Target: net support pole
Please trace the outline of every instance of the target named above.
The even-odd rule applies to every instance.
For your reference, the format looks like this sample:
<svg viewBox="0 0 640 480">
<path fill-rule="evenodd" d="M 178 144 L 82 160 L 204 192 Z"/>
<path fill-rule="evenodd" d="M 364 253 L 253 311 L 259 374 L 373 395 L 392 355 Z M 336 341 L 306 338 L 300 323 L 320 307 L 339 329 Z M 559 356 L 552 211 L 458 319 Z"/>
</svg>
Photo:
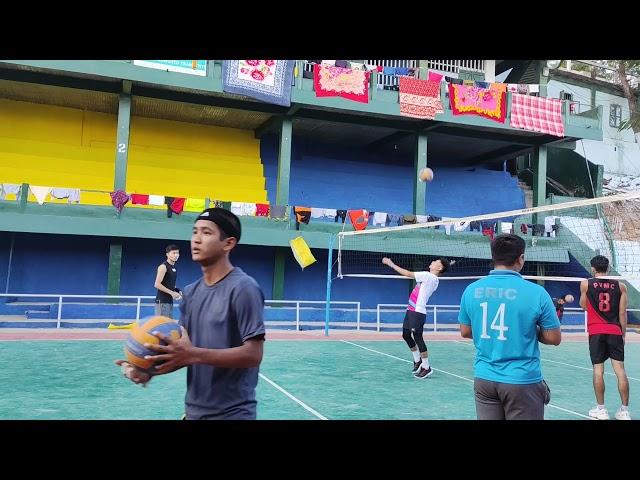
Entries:
<svg viewBox="0 0 640 480">
<path fill-rule="evenodd" d="M 332 260 L 333 246 L 337 235 L 330 235 L 327 256 L 327 278 L 326 293 L 325 316 L 325 336 L 329 336 L 330 307 L 331 299 L 332 270 Z"/>
</svg>

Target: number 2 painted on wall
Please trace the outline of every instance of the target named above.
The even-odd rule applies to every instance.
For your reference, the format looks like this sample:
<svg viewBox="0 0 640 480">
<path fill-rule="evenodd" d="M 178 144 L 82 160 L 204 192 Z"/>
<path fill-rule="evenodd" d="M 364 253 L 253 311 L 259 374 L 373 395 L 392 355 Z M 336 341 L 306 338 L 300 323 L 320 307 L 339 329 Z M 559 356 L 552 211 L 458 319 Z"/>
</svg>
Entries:
<svg viewBox="0 0 640 480">
<path fill-rule="evenodd" d="M 119 144 L 118 145 L 118 153 L 125 153 L 126 151 L 126 145 L 125 143 L 121 143 Z"/>
</svg>

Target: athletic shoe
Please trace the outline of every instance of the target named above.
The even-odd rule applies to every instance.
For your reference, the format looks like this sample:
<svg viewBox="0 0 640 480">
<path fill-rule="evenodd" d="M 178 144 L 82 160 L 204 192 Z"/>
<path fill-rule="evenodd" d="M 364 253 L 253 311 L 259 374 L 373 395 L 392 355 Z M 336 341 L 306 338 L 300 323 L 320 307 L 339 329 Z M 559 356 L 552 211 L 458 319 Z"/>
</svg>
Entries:
<svg viewBox="0 0 640 480">
<path fill-rule="evenodd" d="M 631 420 L 630 414 L 628 410 L 621 410 L 619 409 L 615 414 L 615 418 L 618 420 Z"/>
<path fill-rule="evenodd" d="M 414 374 L 415 375 L 419 370 L 422 363 L 422 360 L 417 361 L 419 362 L 415 362 L 413 363 L 413 367 L 412 374 Z"/>
<path fill-rule="evenodd" d="M 596 405 L 596 407 L 590 410 L 589 412 L 589 416 L 598 420 L 609 420 L 610 418 L 607 409 L 599 409 Z"/>
<path fill-rule="evenodd" d="M 417 378 L 423 379 L 428 377 L 432 375 L 433 374 L 433 370 L 430 366 L 428 369 L 421 367 L 419 371 L 413 375 Z"/>
</svg>

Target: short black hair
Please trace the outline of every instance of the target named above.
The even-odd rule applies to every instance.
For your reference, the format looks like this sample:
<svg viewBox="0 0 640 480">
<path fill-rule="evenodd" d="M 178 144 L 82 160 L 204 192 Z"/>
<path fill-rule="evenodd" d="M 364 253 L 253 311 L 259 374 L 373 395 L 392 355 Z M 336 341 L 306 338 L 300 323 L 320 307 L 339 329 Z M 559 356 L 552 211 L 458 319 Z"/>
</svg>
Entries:
<svg viewBox="0 0 640 480">
<path fill-rule="evenodd" d="M 205 209 L 196 219 L 196 223 L 199 220 L 206 220 L 216 224 L 218 228 L 220 240 L 225 240 L 230 237 L 234 237 L 239 243 L 241 235 L 241 223 L 239 218 L 232 211 L 219 207 Z"/>
<path fill-rule="evenodd" d="M 494 266 L 513 266 L 521 255 L 524 254 L 526 245 L 524 239 L 515 234 L 499 234 L 491 243 L 491 253 Z"/>
<path fill-rule="evenodd" d="M 439 274 L 443 274 L 450 268 L 451 262 L 447 259 L 443 257 L 440 257 L 439 259 L 442 265 L 442 269 Z"/>
<path fill-rule="evenodd" d="M 593 267 L 597 273 L 606 273 L 609 267 L 609 261 L 607 257 L 601 255 L 597 255 L 591 259 L 590 263 L 591 267 Z"/>
<path fill-rule="evenodd" d="M 168 253 L 175 250 L 179 250 L 179 248 L 178 246 L 174 244 L 171 244 L 167 246 L 165 250 L 166 250 L 166 253 Z"/>
</svg>

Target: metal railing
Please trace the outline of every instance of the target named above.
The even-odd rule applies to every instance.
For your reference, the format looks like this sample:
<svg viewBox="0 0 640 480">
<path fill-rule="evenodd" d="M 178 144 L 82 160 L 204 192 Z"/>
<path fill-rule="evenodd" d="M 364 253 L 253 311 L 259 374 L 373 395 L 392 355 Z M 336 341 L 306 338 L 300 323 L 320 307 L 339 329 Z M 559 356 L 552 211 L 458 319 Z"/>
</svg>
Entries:
<svg viewBox="0 0 640 480">
<path fill-rule="evenodd" d="M 131 300 L 135 299 L 136 311 L 135 321 L 139 320 L 142 303 L 142 300 L 155 300 L 155 296 L 149 296 L 141 295 L 137 296 L 91 295 L 49 294 L 18 294 L 0 293 L 0 297 L 11 298 L 57 299 L 52 303 L 57 303 L 56 328 L 61 328 L 63 305 L 63 299 L 95 299 L 118 300 Z M 269 308 L 273 308 L 279 305 L 286 304 L 295 306 L 295 322 L 296 330 L 299 331 L 301 326 L 308 322 L 301 322 L 300 317 L 300 311 L 305 309 L 305 305 L 321 305 L 322 308 L 313 309 L 324 312 L 325 301 L 291 300 L 265 300 L 265 307 Z M 354 305 L 356 317 L 356 329 L 360 331 L 361 317 L 361 303 L 354 301 L 332 301 L 329 305 Z M 114 320 L 121 320 L 125 321 L 128 319 L 106 319 L 103 323 L 110 322 Z M 266 321 L 265 324 L 273 323 L 273 321 Z M 104 305 L 101 302 L 94 305 Z M 153 303 L 145 305 L 155 305 Z M 99 324 L 101 319 L 97 319 Z M 175 304 L 179 304 L 178 300 Z"/>
<path fill-rule="evenodd" d="M 265 300 L 265 305 L 269 308 L 274 308 L 274 304 L 295 304 L 296 316 L 295 321 L 296 331 L 300 331 L 300 326 L 303 324 L 320 324 L 324 325 L 325 321 L 311 322 L 300 322 L 300 305 L 322 305 L 323 308 L 313 309 L 324 312 L 326 303 L 326 301 L 288 300 Z M 356 315 L 356 330 L 360 330 L 361 322 L 361 302 L 351 301 L 331 301 L 329 306 L 338 304 L 347 305 L 355 305 Z M 274 321 L 265 321 L 265 325 L 274 324 Z"/>
<path fill-rule="evenodd" d="M 63 299 L 95 299 L 118 300 L 135 300 L 136 310 L 135 321 L 140 319 L 141 306 L 155 305 L 152 303 L 143 304 L 141 300 L 155 300 L 155 296 L 132 296 L 51 294 L 16 294 L 0 293 L 0 298 L 44 298 L 57 299 L 50 304 L 57 303 L 56 328 L 61 328 L 63 305 Z M 324 326 L 324 320 L 312 321 L 301 321 L 301 311 L 308 310 L 316 310 L 324 313 L 326 302 L 322 300 L 265 300 L 265 308 L 274 308 L 295 309 L 295 330 L 300 331 L 302 326 L 306 325 L 315 326 Z M 361 302 L 357 301 L 330 301 L 330 307 L 335 309 L 334 305 L 351 305 L 355 308 L 341 308 L 345 311 L 355 311 L 356 318 L 355 329 L 359 331 L 363 327 L 374 327 L 378 333 L 384 324 L 381 320 L 381 315 L 385 313 L 397 313 L 406 311 L 407 304 L 376 304 L 376 317 L 375 322 L 362 322 L 361 317 L 362 313 Z M 433 332 L 438 332 L 438 316 L 442 314 L 459 312 L 461 305 L 442 305 L 427 305 L 427 313 L 433 320 Z M 587 332 L 587 312 L 577 307 L 568 307 L 564 309 L 565 315 L 583 315 L 584 321 L 584 332 Z M 275 320 L 265 320 L 265 325 L 291 324 L 292 322 L 286 319 L 281 321 Z M 107 323 L 115 320 L 128 321 L 126 319 L 97 319 L 97 323 Z M 333 325 L 346 326 L 353 325 L 353 322 L 329 322 Z M 640 313 L 640 309 L 627 309 L 628 312 Z M 570 329 L 576 325 L 563 325 L 563 329 Z M 457 322 L 450 323 L 445 324 L 449 326 L 457 325 Z M 106 305 L 103 303 L 95 303 L 96 306 Z M 312 305 L 319 305 L 319 309 Z M 49 319 L 41 319 L 45 321 Z"/>
</svg>

